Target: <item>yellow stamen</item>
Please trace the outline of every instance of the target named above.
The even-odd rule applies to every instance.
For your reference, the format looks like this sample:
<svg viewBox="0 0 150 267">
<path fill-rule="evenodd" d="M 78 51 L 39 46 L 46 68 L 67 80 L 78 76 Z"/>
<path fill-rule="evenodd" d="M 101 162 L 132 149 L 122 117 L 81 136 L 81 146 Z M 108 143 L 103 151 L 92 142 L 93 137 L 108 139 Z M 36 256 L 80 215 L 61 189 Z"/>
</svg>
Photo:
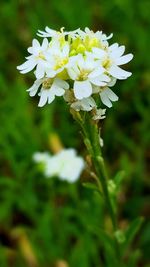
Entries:
<svg viewBox="0 0 150 267">
<path fill-rule="evenodd" d="M 43 89 L 49 89 L 51 86 L 53 82 L 53 79 L 51 78 L 49 78 L 43 82 L 42 85 Z"/>
<path fill-rule="evenodd" d="M 57 70 L 62 67 L 68 63 L 68 58 L 62 58 L 64 59 L 58 58 L 56 58 L 56 65 L 54 66 L 54 70 Z"/>
</svg>

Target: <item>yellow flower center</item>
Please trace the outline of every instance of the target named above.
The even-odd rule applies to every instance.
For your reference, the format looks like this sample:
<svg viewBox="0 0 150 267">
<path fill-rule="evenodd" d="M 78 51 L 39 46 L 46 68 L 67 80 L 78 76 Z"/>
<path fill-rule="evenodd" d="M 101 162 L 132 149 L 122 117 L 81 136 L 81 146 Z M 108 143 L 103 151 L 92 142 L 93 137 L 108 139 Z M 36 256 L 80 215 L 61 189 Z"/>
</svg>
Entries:
<svg viewBox="0 0 150 267">
<path fill-rule="evenodd" d="M 63 71 L 57 74 L 57 77 L 63 80 L 65 80 L 69 79 L 69 76 L 66 69 L 63 70 Z"/>
<path fill-rule="evenodd" d="M 56 57 L 56 63 L 54 67 L 54 70 L 58 70 L 58 69 L 63 67 L 64 66 L 68 63 L 68 57 L 61 59 L 63 58 Z"/>
<path fill-rule="evenodd" d="M 39 52 L 39 55 L 36 57 L 39 59 L 45 60 L 45 57 L 42 52 Z"/>
<path fill-rule="evenodd" d="M 106 69 L 110 68 L 112 64 L 112 60 L 108 57 L 107 57 L 103 60 L 102 65 L 105 69 Z"/>
<path fill-rule="evenodd" d="M 87 79 L 90 72 L 89 70 L 82 69 L 81 71 L 80 69 L 80 74 L 78 76 L 77 80 L 79 81 L 83 81 Z"/>
<path fill-rule="evenodd" d="M 95 37 L 91 38 L 88 36 L 86 36 L 83 40 L 80 38 L 79 37 L 73 40 L 71 45 L 70 56 L 73 56 L 78 54 L 79 53 L 84 54 L 86 50 L 90 52 L 94 47 L 101 48 L 105 49 L 105 48 L 98 39 L 98 38 Z"/>
<path fill-rule="evenodd" d="M 43 89 L 49 89 L 51 86 L 53 82 L 53 79 L 51 78 L 49 78 L 45 80 L 42 84 Z"/>
</svg>

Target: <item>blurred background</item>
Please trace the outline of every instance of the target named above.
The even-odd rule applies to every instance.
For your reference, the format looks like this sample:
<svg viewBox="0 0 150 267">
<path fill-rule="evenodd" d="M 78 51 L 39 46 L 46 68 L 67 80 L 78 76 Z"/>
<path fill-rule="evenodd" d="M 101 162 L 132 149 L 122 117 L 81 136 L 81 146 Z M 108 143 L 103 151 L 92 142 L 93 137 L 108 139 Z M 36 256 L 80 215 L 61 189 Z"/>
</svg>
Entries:
<svg viewBox="0 0 150 267">
<path fill-rule="evenodd" d="M 110 42 L 117 42 L 126 46 L 126 52 L 134 53 L 134 59 L 125 67 L 134 73 L 128 80 L 117 82 L 115 90 L 120 99 L 111 109 L 107 109 L 107 115 L 102 127 L 102 136 L 104 140 L 103 152 L 110 176 L 114 177 L 118 171 L 125 170 L 125 177 L 121 191 L 118 197 L 119 215 L 119 225 L 123 229 L 138 216 L 145 217 L 144 223 L 131 245 L 124 260 L 129 267 L 142 266 L 149 267 L 150 227 L 148 220 L 148 193 L 149 183 L 148 179 L 150 152 L 148 148 L 150 139 L 150 121 L 149 117 L 150 91 L 150 59 L 149 54 L 150 0 L 100 0 L 78 0 L 74 1 L 68 0 L 52 1 L 17 0 L 7 1 L 1 0 L 0 7 L 1 40 L 0 45 L 1 64 L 0 81 L 0 213 L 0 267 L 7 267 L 49 267 L 53 266 L 60 267 L 97 267 L 110 266 L 107 257 L 103 251 L 103 235 L 94 233 L 93 225 L 100 228 L 100 222 L 105 221 L 109 228 L 109 220 L 104 214 L 104 206 L 99 196 L 83 186 L 81 181 L 71 184 L 54 179 L 45 179 L 43 175 L 36 167 L 32 160 L 33 153 L 37 151 L 50 151 L 51 135 L 56 132 L 65 147 L 75 147 L 81 155 L 85 155 L 85 149 L 80 137 L 79 128 L 73 121 L 68 108 L 62 97 L 41 109 L 37 107 L 38 98 L 31 99 L 26 91 L 34 81 L 33 73 L 22 75 L 16 70 L 16 66 L 22 63 L 33 38 L 36 38 L 37 29 L 44 30 L 45 26 L 59 30 L 63 26 L 68 30 L 73 30 L 79 27 L 83 29 L 87 26 L 94 30 L 103 30 L 108 36 L 113 31 L 114 35 Z"/>
</svg>

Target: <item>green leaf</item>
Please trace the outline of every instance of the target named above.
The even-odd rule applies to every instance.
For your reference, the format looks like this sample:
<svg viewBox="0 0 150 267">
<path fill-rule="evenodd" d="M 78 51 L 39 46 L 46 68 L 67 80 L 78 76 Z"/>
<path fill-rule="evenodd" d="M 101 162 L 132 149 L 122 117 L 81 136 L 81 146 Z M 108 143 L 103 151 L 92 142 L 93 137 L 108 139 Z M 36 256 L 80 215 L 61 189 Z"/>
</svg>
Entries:
<svg viewBox="0 0 150 267">
<path fill-rule="evenodd" d="M 118 191 L 121 185 L 121 184 L 123 181 L 125 177 L 125 171 L 119 171 L 114 178 L 114 182 L 116 186 L 116 191 Z"/>
<path fill-rule="evenodd" d="M 95 186 L 97 185 L 89 182 L 87 183 L 82 183 L 82 185 L 86 188 L 100 192 L 99 191 L 99 190 L 97 186 Z"/>
<path fill-rule="evenodd" d="M 132 242 L 138 232 L 139 231 L 144 220 L 144 218 L 142 217 L 138 217 L 140 218 L 136 218 L 130 225 L 126 232 L 126 240 L 123 247 L 123 250 L 126 250 Z"/>
</svg>

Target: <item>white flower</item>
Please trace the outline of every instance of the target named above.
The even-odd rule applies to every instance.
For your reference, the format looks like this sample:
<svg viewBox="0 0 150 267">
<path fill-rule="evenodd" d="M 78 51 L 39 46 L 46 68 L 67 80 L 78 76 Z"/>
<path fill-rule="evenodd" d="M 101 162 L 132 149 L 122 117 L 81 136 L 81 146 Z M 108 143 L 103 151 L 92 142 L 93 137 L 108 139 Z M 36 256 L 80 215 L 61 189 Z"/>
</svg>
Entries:
<svg viewBox="0 0 150 267">
<path fill-rule="evenodd" d="M 40 86 L 42 85 L 42 86 L 38 95 L 40 96 L 40 100 L 38 106 L 41 107 L 45 105 L 48 102 L 49 105 L 55 98 L 55 96 L 60 96 L 64 95 L 65 91 L 65 90 L 69 89 L 69 86 L 67 82 L 58 78 L 50 79 L 52 78 L 42 78 L 44 79 L 36 80 L 30 89 L 26 90 L 29 91 L 29 95 L 32 97 L 33 96 L 35 96 Z"/>
<path fill-rule="evenodd" d="M 81 100 L 79 100 L 71 104 L 71 108 L 75 109 L 77 111 L 83 110 L 84 111 L 90 111 L 94 108 L 96 108 L 96 104 L 93 98 L 91 97 L 87 97 L 89 98 L 84 98 Z"/>
<path fill-rule="evenodd" d="M 45 56 L 48 63 L 48 68 L 46 69 L 46 73 L 48 77 L 53 77 L 57 74 L 61 72 L 68 66 L 69 60 L 69 48 L 70 50 L 69 44 L 65 42 L 62 45 L 61 42 L 59 40 L 55 40 L 50 43 L 50 47 L 47 52 Z"/>
<path fill-rule="evenodd" d="M 101 31 L 92 32 L 87 26 L 83 31 L 79 29 L 69 32 L 64 31 L 62 27 L 59 32 L 46 27 L 44 31 L 38 31 L 38 35 L 42 37 L 50 37 L 50 41 L 46 38 L 43 39 L 42 46 L 35 38 L 32 43 L 32 47 L 27 48 L 30 56 L 26 57 L 26 62 L 17 67 L 20 72 L 24 74 L 36 68 L 34 73 L 36 77 L 36 80 L 33 85 L 28 91 L 29 91 L 30 96 L 34 96 L 39 90 L 40 101 L 38 106 L 42 107 L 47 103 L 51 103 L 55 98 L 55 96 L 63 96 L 65 101 L 69 103 L 71 107 L 78 111 L 83 110 L 88 112 L 94 109 L 98 109 L 93 98 L 92 98 L 94 94 L 100 95 L 101 100 L 106 107 L 111 107 L 113 102 L 118 100 L 118 96 L 108 87 L 113 87 L 117 80 L 124 80 L 131 76 L 132 73 L 124 70 L 120 66 L 129 62 L 134 57 L 131 53 L 124 56 L 125 46 L 120 46 L 116 43 L 109 45 L 108 41 L 112 36 L 112 34 L 108 36 Z M 69 92 L 64 92 L 70 88 Z M 97 113 L 97 118 L 101 115 Z"/>
<path fill-rule="evenodd" d="M 62 180 L 65 180 L 71 183 L 76 181 L 80 176 L 85 166 L 85 163 L 82 157 L 77 156 L 76 151 L 75 149 L 64 149 L 62 150 L 53 156 L 49 156 L 48 159 L 45 156 L 48 153 L 44 153 L 44 155 L 43 159 L 41 156 L 42 153 L 39 153 L 41 158 L 42 163 L 46 163 L 43 165 L 45 166 L 44 173 L 47 178 L 51 177 L 56 176 Z M 45 162 L 43 162 L 44 156 L 45 158 Z M 40 162 L 40 160 L 38 161 L 35 162 Z"/>
<path fill-rule="evenodd" d="M 106 109 L 96 109 L 96 113 L 95 114 L 92 118 L 94 120 L 100 120 L 105 118 L 106 116 L 105 115 Z"/>
<path fill-rule="evenodd" d="M 44 77 L 46 66 L 47 68 L 47 61 L 46 61 L 44 53 L 47 51 L 48 47 L 48 41 L 45 37 L 45 40 L 44 38 L 41 46 L 37 39 L 33 39 L 32 45 L 33 46 L 28 48 L 28 51 L 31 55 L 27 57 L 27 61 L 21 65 L 17 67 L 18 71 L 19 69 L 22 74 L 26 73 L 32 70 L 36 67 L 36 69 L 35 74 L 37 79 L 40 79 Z"/>
<path fill-rule="evenodd" d="M 99 45 L 103 45 L 102 44 L 105 46 L 108 46 L 108 44 L 107 40 L 112 38 L 113 34 L 112 33 L 108 36 L 101 31 L 98 31 L 94 32 L 87 27 L 86 27 L 84 31 L 83 31 L 79 29 L 78 32 L 79 36 L 83 39 L 85 39 L 87 37 L 90 39 L 96 39 L 100 42 Z"/>
<path fill-rule="evenodd" d="M 57 31 L 52 29 L 47 26 L 45 27 L 45 31 L 38 30 L 38 31 L 37 35 L 41 37 L 54 37 L 54 38 L 63 36 L 67 35 L 71 35 L 77 32 L 78 30 L 79 29 L 72 31 L 64 31 L 64 30 L 63 26 L 60 30 L 61 31 Z"/>
<path fill-rule="evenodd" d="M 132 60 L 133 56 L 131 53 L 126 55 L 123 55 L 125 50 L 125 46 L 119 46 L 117 43 L 112 45 L 108 48 L 108 57 L 110 61 L 112 61 L 109 68 L 108 69 L 109 74 L 110 74 L 114 77 L 121 80 L 122 79 L 126 79 L 132 75 L 132 73 L 124 70 L 119 67 L 121 65 L 123 65 L 127 63 Z"/>
<path fill-rule="evenodd" d="M 94 54 L 95 58 L 96 58 L 101 61 L 102 66 L 106 69 L 106 72 L 116 79 L 120 79 L 121 80 L 126 79 L 132 75 L 132 73 L 124 70 L 119 67 L 119 66 L 127 63 L 132 60 L 133 56 L 131 53 L 123 56 L 123 54 L 125 50 L 125 46 L 118 46 L 118 44 L 116 43 L 110 46 L 109 45 L 107 52 L 105 50 L 105 54 L 104 51 L 101 49 L 97 48 L 93 48 L 92 51 Z"/>
<path fill-rule="evenodd" d="M 107 75 L 103 74 L 105 70 L 100 64 L 99 61 L 96 61 L 92 60 L 91 56 L 87 57 L 89 56 L 83 57 L 81 54 L 78 56 L 73 57 L 73 60 L 76 59 L 75 64 L 67 69 L 69 75 L 71 79 L 75 81 L 73 86 L 74 92 L 75 97 L 79 100 L 86 98 L 92 95 L 92 85 L 101 86 L 105 86 L 110 79 Z"/>
<path fill-rule="evenodd" d="M 95 94 L 99 93 L 100 97 L 101 100 L 103 104 L 110 108 L 111 106 L 112 108 L 112 104 L 111 101 L 113 102 L 118 101 L 119 98 L 118 97 L 109 87 L 111 87 L 115 85 L 116 81 L 116 79 L 115 78 L 111 78 L 110 82 L 108 82 L 107 86 L 102 87 L 94 86 L 93 89 L 93 93 Z"/>
</svg>

